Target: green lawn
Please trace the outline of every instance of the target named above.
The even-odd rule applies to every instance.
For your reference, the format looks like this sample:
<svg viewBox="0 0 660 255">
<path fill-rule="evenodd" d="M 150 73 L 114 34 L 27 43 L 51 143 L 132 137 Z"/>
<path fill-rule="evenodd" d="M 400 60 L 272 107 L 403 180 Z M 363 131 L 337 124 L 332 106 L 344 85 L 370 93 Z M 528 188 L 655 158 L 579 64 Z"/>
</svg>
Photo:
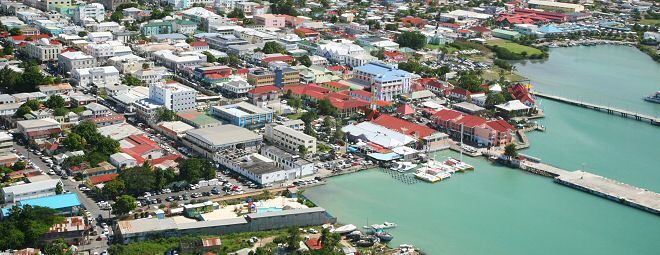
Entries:
<svg viewBox="0 0 660 255">
<path fill-rule="evenodd" d="M 499 39 L 494 39 L 492 40 L 487 41 L 487 45 L 500 47 L 505 48 L 514 53 L 520 54 L 523 52 L 527 52 L 527 55 L 543 54 L 542 53 L 539 49 L 515 43 L 510 41 Z"/>
<path fill-rule="evenodd" d="M 645 25 L 647 25 L 660 26 L 660 19 L 644 19 L 640 21 L 640 24 Z"/>
<path fill-rule="evenodd" d="M 447 45 L 440 45 L 430 44 L 426 44 L 425 48 L 427 48 L 433 50 L 437 49 L 438 50 L 443 50 L 448 53 L 452 53 L 456 51 L 458 51 L 458 49 Z"/>
</svg>

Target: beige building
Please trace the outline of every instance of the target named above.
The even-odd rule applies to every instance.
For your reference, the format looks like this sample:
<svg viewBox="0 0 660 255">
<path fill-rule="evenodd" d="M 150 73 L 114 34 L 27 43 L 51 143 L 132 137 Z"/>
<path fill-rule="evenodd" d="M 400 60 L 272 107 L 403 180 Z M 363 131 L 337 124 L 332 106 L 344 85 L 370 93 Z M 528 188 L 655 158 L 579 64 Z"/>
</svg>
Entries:
<svg viewBox="0 0 660 255">
<path fill-rule="evenodd" d="M 265 138 L 269 141 L 273 143 L 286 151 L 299 153 L 299 147 L 304 146 L 307 150 L 307 155 L 316 154 L 316 146 L 317 140 L 313 137 L 306 134 L 283 125 L 271 124 L 267 124 L 265 132 Z"/>
</svg>

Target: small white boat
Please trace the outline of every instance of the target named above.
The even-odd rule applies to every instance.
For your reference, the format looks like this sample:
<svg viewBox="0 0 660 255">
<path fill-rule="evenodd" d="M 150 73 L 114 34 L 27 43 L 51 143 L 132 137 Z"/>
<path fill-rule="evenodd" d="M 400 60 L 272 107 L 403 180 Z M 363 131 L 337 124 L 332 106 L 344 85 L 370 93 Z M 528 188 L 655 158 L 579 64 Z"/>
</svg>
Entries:
<svg viewBox="0 0 660 255">
<path fill-rule="evenodd" d="M 373 224 L 371 227 L 376 230 L 379 229 L 386 229 L 395 228 L 397 225 L 394 223 L 389 222 L 385 222 L 382 224 Z"/>
<path fill-rule="evenodd" d="M 419 172 L 415 174 L 415 177 L 422 180 L 427 182 L 434 183 L 440 181 L 441 179 L 433 175 L 425 173 L 426 172 Z"/>
<path fill-rule="evenodd" d="M 354 231 L 358 229 L 357 228 L 356 226 L 352 224 L 348 224 L 331 230 L 331 232 L 341 234 L 349 233 Z"/>
<path fill-rule="evenodd" d="M 395 170 L 401 173 L 404 173 L 413 169 L 418 165 L 411 162 L 396 162 L 396 169 L 391 169 L 394 170 Z"/>
</svg>

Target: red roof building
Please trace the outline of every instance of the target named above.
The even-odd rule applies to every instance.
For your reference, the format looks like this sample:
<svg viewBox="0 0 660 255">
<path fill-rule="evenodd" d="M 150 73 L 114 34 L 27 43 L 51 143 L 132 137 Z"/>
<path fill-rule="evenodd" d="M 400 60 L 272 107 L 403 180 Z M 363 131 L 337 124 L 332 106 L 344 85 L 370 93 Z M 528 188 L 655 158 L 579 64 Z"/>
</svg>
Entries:
<svg viewBox="0 0 660 255">
<path fill-rule="evenodd" d="M 108 182 L 113 180 L 117 178 L 119 174 L 115 173 L 110 173 L 112 174 L 106 174 L 94 176 L 90 176 L 89 179 L 92 184 L 95 185 Z"/>
<path fill-rule="evenodd" d="M 415 112 L 414 108 L 408 104 L 403 104 L 397 108 L 397 113 L 401 114 L 402 115 L 407 115 L 414 114 Z"/>
<path fill-rule="evenodd" d="M 373 123 L 408 135 L 423 138 L 431 135 L 437 132 L 437 131 L 429 127 L 417 124 L 385 114 L 378 117 L 372 121 Z"/>
<path fill-rule="evenodd" d="M 154 141 L 143 135 L 132 135 L 119 142 L 122 146 L 121 151 L 128 154 L 132 157 L 135 158 L 138 164 L 141 164 L 147 159 L 157 158 L 162 156 L 162 148 Z"/>
<path fill-rule="evenodd" d="M 525 85 L 519 83 L 514 85 L 507 88 L 507 89 L 509 93 L 513 98 L 518 100 L 524 104 L 530 107 L 534 107 L 535 103 L 535 100 L 533 99 Z"/>
<path fill-rule="evenodd" d="M 420 28 L 423 27 L 427 24 L 427 20 L 421 18 L 409 16 L 401 19 L 402 24 L 407 27 L 411 26 L 418 27 Z"/>
</svg>

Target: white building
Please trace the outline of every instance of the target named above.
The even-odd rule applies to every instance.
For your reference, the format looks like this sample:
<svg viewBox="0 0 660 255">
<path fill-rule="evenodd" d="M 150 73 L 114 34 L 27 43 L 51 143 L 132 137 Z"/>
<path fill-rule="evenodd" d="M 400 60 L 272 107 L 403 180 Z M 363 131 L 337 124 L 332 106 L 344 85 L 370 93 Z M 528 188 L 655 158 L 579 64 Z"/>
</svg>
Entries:
<svg viewBox="0 0 660 255">
<path fill-rule="evenodd" d="M 354 79 L 368 87 L 370 87 L 377 99 L 382 100 L 391 101 L 397 95 L 410 93 L 411 81 L 414 75 L 398 68 L 381 62 L 371 62 L 365 65 L 356 67 L 353 71 Z"/>
<path fill-rule="evenodd" d="M 58 55 L 58 63 L 60 68 L 62 72 L 67 73 L 65 72 L 70 72 L 75 69 L 91 68 L 96 66 L 96 59 L 93 57 L 82 52 L 77 51 L 75 52 L 65 52 Z"/>
<path fill-rule="evenodd" d="M 116 56 L 120 56 L 132 54 L 131 48 L 118 41 L 108 41 L 101 43 L 91 43 L 86 46 L 85 49 L 86 52 L 96 58 L 98 63 L 104 63 L 110 58 Z"/>
<path fill-rule="evenodd" d="M 133 73 L 134 76 L 141 81 L 147 85 L 158 84 L 164 83 L 163 82 L 164 77 L 168 74 L 167 70 L 161 67 L 159 68 L 142 69 Z"/>
<path fill-rule="evenodd" d="M 156 62 L 170 69 L 177 69 L 179 68 L 196 66 L 206 62 L 206 56 L 200 53 L 189 52 L 189 54 L 183 55 L 175 55 L 172 51 L 168 50 L 161 50 L 153 53 L 155 58 Z"/>
<path fill-rule="evenodd" d="M 265 156 L 255 153 L 236 151 L 214 153 L 213 160 L 218 163 L 233 171 L 242 175 L 253 181 L 262 185 L 283 181 L 289 179 L 295 179 L 295 171 L 292 175 L 291 178 L 289 178 L 285 170 L 276 166 L 275 162 L 271 159 Z"/>
<path fill-rule="evenodd" d="M 95 32 L 120 32 L 124 30 L 123 26 L 116 22 L 99 22 L 101 23 L 96 23 L 92 25 L 92 30 Z"/>
<path fill-rule="evenodd" d="M 332 42 L 318 46 L 317 55 L 322 56 L 331 61 L 342 65 L 346 65 L 348 61 L 346 60 L 351 56 L 366 54 L 365 50 L 361 47 L 351 42 Z"/>
<path fill-rule="evenodd" d="M 2 190 L 2 192 L 5 203 L 14 203 L 22 200 L 43 197 L 56 195 L 56 186 L 62 182 L 58 179 L 51 179 L 37 182 L 5 187 Z"/>
<path fill-rule="evenodd" d="M 136 159 L 132 157 L 128 154 L 126 153 L 121 152 L 110 155 L 110 163 L 114 166 L 122 169 L 136 167 L 138 164 Z"/>
<path fill-rule="evenodd" d="M 91 68 L 75 69 L 72 73 L 72 77 L 77 85 L 83 87 L 88 87 L 94 85 L 100 88 L 103 87 L 107 87 L 121 84 L 119 72 L 114 66 L 105 66 L 101 67 L 95 67 Z"/>
<path fill-rule="evenodd" d="M 244 96 L 251 90 L 255 88 L 253 85 L 249 84 L 245 78 L 238 76 L 230 76 L 228 81 L 225 81 L 217 84 L 221 86 L 222 90 L 229 95 L 233 97 L 240 97 Z"/>
<path fill-rule="evenodd" d="M 150 99 L 164 106 L 168 109 L 175 111 L 175 112 L 188 110 L 192 110 L 196 108 L 196 101 L 197 91 L 193 89 L 178 83 L 168 83 L 166 84 L 151 84 L 149 87 Z"/>
<path fill-rule="evenodd" d="M 140 70 L 143 70 L 143 65 L 146 64 L 151 67 L 151 63 L 147 62 L 147 60 L 141 57 L 131 54 L 126 54 L 128 55 L 115 56 L 108 59 L 108 64 L 115 66 L 121 73 L 127 74 L 134 73 Z"/>
<path fill-rule="evenodd" d="M 316 153 L 316 147 L 317 139 L 304 133 L 293 129 L 286 126 L 274 124 L 267 124 L 265 132 L 265 138 L 269 141 L 286 151 L 290 152 L 299 153 L 299 147 L 302 146 L 306 148 L 308 156 Z"/>
<path fill-rule="evenodd" d="M 87 36 L 89 41 L 94 42 L 101 42 L 113 40 L 113 34 L 110 32 L 89 32 Z"/>
<path fill-rule="evenodd" d="M 26 47 L 25 46 L 25 51 L 28 57 L 43 62 L 56 61 L 58 58 L 58 56 L 62 50 L 62 46 L 59 44 L 51 44 L 49 40 L 44 38 L 36 42 L 28 43 Z"/>
<path fill-rule="evenodd" d="M 305 159 L 304 159 L 297 155 L 289 153 L 274 146 L 263 146 L 261 149 L 261 154 L 273 160 L 276 166 L 282 168 L 287 171 L 287 175 L 290 175 L 289 179 L 299 178 L 317 173 L 314 163 Z"/>
<path fill-rule="evenodd" d="M 86 20 L 92 20 L 98 22 L 102 22 L 105 18 L 105 9 L 103 5 L 99 3 L 90 3 L 88 4 L 83 4 L 74 9 L 74 13 L 73 20 L 78 24 L 82 24 Z"/>
</svg>

